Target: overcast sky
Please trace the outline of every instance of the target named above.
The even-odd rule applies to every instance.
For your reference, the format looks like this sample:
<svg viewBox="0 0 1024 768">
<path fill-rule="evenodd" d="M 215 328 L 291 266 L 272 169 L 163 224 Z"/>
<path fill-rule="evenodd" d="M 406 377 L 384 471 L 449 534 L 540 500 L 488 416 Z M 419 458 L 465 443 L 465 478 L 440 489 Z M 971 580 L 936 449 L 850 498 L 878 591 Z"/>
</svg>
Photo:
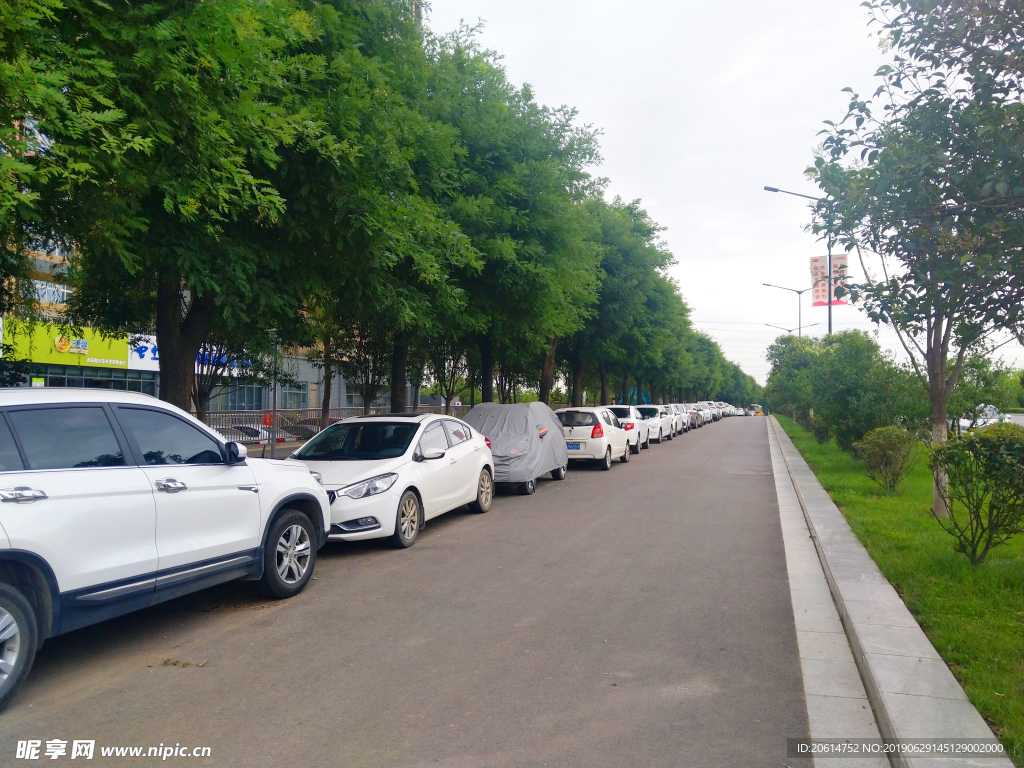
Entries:
<svg viewBox="0 0 1024 768">
<path fill-rule="evenodd" d="M 808 200 L 762 191 L 765 184 L 814 196 L 816 189 L 802 174 L 812 160 L 824 119 L 840 119 L 850 98 L 840 90 L 847 86 L 866 96 L 875 89 L 874 71 L 886 61 L 859 0 L 734 0 L 730 3 L 678 0 L 432 0 L 426 23 L 436 34 L 483 21 L 482 44 L 499 52 L 512 83 L 530 83 L 539 103 L 577 107 L 580 121 L 600 128 L 603 163 L 593 172 L 609 178 L 608 197 L 638 198 L 665 230 L 664 236 L 679 264 L 672 270 L 691 309 L 694 324 L 718 340 L 726 355 L 763 383 L 769 368 L 763 353 L 778 332 L 764 324 L 796 328 L 797 296 L 761 285 L 766 282 L 797 288 L 810 287 L 809 259 L 826 251 L 803 227 L 809 222 Z M 855 307 L 833 307 L 833 330 L 855 327 L 871 330 L 875 328 Z M 803 321 L 809 334 L 824 334 L 827 308 L 811 308 L 809 293 L 803 295 Z M 879 341 L 895 350 L 895 337 L 883 329 Z M 861 271 L 851 264 L 850 275 L 856 279 Z"/>
</svg>

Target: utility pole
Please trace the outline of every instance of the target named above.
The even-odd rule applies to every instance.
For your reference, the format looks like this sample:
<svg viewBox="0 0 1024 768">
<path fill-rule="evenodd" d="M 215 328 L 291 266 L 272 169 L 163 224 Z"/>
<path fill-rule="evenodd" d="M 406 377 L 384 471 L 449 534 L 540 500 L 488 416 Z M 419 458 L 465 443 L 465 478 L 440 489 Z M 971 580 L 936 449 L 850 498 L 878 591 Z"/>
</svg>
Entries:
<svg viewBox="0 0 1024 768">
<path fill-rule="evenodd" d="M 828 243 L 828 273 L 827 277 L 828 299 L 827 303 L 828 311 L 828 334 L 832 335 L 832 315 L 833 293 L 832 260 L 831 243 Z M 822 199 L 817 197 L 788 191 L 769 186 L 764 186 L 764 190 L 775 193 L 782 193 L 805 198 L 816 202 Z"/>
</svg>

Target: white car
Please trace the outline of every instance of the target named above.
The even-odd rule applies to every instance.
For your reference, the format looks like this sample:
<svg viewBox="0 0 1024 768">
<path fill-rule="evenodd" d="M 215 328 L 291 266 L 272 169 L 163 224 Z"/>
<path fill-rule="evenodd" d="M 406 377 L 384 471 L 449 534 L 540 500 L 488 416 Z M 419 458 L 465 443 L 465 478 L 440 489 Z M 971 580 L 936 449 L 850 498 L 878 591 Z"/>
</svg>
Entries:
<svg viewBox="0 0 1024 768">
<path fill-rule="evenodd" d="M 576 407 L 556 410 L 555 414 L 563 426 L 563 432 L 566 442 L 569 460 L 597 460 L 603 470 L 610 470 L 613 459 L 618 458 L 624 463 L 629 462 L 630 454 L 627 433 L 620 425 L 614 413 L 607 407 Z"/>
<path fill-rule="evenodd" d="M 714 401 L 700 401 L 706 408 L 709 413 L 710 421 L 718 421 L 722 418 L 721 412 L 717 405 Z"/>
<path fill-rule="evenodd" d="M 674 417 L 662 405 L 643 405 L 636 407 L 642 417 L 649 425 L 650 440 L 659 444 L 666 439 L 671 440 L 673 436 Z"/>
<path fill-rule="evenodd" d="M 670 406 L 679 416 L 679 424 L 677 428 L 677 433 L 687 433 L 690 429 L 692 425 L 691 424 L 689 412 L 685 404 L 679 403 L 675 403 Z"/>
<path fill-rule="evenodd" d="M 639 454 L 641 447 L 650 449 L 650 427 L 638 410 L 636 406 L 628 405 L 626 406 L 610 406 L 609 408 L 619 421 L 620 425 L 627 433 L 627 437 L 632 453 Z"/>
<path fill-rule="evenodd" d="M 697 404 L 693 403 L 684 403 L 683 406 L 684 411 L 688 414 L 690 426 L 691 429 L 695 429 L 701 427 L 703 424 L 703 417 L 702 413 L 699 409 Z"/>
<path fill-rule="evenodd" d="M 973 418 L 966 417 L 959 419 L 959 427 L 962 432 L 968 430 L 1008 421 L 1007 417 L 994 406 L 982 404 L 977 406 L 969 416 L 973 416 Z"/>
<path fill-rule="evenodd" d="M 298 462 L 247 459 L 245 447 L 219 439 L 219 435 L 182 410 L 146 395 L 114 390 L 61 388 L 15 388 L 0 390 L 0 703 L 8 701 L 28 673 L 37 649 L 45 639 L 226 581 L 239 578 L 256 581 L 261 592 L 273 598 L 290 597 L 303 589 L 313 573 L 317 550 L 325 544 L 329 515 L 328 495 L 307 468 Z"/>
<path fill-rule="evenodd" d="M 321 476 L 331 502 L 330 539 L 351 541 L 389 537 L 393 545 L 402 549 L 413 545 L 427 520 L 469 503 L 474 512 L 484 513 L 490 509 L 494 492 L 494 467 L 489 441 L 463 422 L 452 417 L 433 414 L 384 414 L 349 418 L 333 424 L 308 441 L 291 456 Z"/>
</svg>

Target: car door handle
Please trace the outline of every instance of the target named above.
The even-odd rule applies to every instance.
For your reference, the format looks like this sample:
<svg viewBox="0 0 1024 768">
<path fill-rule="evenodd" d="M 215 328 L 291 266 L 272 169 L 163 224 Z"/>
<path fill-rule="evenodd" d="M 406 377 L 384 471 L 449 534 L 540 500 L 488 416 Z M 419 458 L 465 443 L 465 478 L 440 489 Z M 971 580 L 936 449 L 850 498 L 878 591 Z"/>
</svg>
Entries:
<svg viewBox="0 0 1024 768">
<path fill-rule="evenodd" d="M 30 488 L 25 486 L 20 486 L 7 489 L 0 489 L 0 499 L 3 502 L 26 503 L 31 503 L 37 500 L 49 498 L 44 491 Z"/>
<path fill-rule="evenodd" d="M 258 493 L 260 488 L 260 484 L 246 484 L 244 485 L 239 485 L 237 490 L 248 491 Z"/>
<path fill-rule="evenodd" d="M 184 483 L 173 478 L 165 478 L 167 479 L 156 480 L 155 484 L 158 490 L 164 491 L 168 493 L 176 493 L 182 490 L 186 490 L 188 486 Z"/>
<path fill-rule="evenodd" d="M 451 458 L 450 460 L 450 464 L 454 464 L 456 463 L 458 459 L 456 458 Z"/>
</svg>

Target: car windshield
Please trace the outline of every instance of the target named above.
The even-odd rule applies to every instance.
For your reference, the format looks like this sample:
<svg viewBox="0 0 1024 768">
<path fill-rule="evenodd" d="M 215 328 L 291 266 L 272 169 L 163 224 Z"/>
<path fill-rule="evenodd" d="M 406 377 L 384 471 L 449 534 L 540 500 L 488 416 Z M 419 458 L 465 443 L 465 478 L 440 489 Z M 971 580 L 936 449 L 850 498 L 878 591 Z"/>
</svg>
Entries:
<svg viewBox="0 0 1024 768">
<path fill-rule="evenodd" d="M 645 420 L 648 419 L 657 418 L 659 415 L 659 409 L 656 407 L 642 407 L 637 408 Z"/>
<path fill-rule="evenodd" d="M 592 413 L 579 411 L 563 411 L 556 414 L 562 425 L 568 427 L 586 426 L 595 425 L 598 423 L 596 416 Z"/>
<path fill-rule="evenodd" d="M 632 417 L 631 408 L 627 407 L 613 407 L 609 409 L 613 413 L 619 418 L 624 418 L 628 419 Z"/>
<path fill-rule="evenodd" d="M 378 460 L 398 457 L 406 452 L 418 428 L 418 423 L 372 421 L 356 423 L 338 423 L 321 432 L 304 445 L 297 454 L 296 458 L 308 460 Z"/>
</svg>

